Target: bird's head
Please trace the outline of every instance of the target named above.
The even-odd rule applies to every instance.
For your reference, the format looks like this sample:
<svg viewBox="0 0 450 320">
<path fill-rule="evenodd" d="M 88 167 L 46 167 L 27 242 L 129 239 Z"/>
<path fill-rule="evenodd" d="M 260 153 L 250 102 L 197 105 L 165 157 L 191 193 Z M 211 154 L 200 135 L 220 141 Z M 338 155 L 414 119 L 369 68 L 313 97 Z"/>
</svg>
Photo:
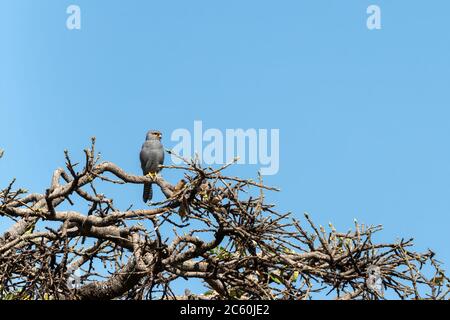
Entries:
<svg viewBox="0 0 450 320">
<path fill-rule="evenodd" d="M 160 132 L 156 130 L 151 130 L 147 132 L 146 140 L 161 140 L 162 135 L 161 132 Z"/>
</svg>

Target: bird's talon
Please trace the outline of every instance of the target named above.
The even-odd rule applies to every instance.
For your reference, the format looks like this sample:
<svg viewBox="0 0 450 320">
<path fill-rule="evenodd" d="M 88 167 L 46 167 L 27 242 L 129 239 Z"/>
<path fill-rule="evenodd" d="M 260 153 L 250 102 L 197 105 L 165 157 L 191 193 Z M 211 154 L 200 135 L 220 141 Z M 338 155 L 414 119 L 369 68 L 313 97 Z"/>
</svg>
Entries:
<svg viewBox="0 0 450 320">
<path fill-rule="evenodd" d="M 157 174 L 152 172 L 150 172 L 145 176 L 147 176 L 153 179 L 153 180 L 157 178 Z"/>
</svg>

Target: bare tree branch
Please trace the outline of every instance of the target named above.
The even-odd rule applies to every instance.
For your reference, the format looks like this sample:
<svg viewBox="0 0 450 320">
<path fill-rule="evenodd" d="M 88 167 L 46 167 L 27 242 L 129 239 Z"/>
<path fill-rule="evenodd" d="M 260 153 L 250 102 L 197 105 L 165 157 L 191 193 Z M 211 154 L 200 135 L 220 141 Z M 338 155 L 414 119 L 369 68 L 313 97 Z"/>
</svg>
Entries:
<svg viewBox="0 0 450 320">
<path fill-rule="evenodd" d="M 14 180 L 0 191 L 0 217 L 13 223 L 0 237 L 0 298 L 7 299 L 309 299 L 330 294 L 337 299 L 382 299 L 389 297 L 420 299 L 449 299 L 449 281 L 432 251 L 421 253 L 410 251 L 412 240 L 403 240 L 393 243 L 373 243 L 372 238 L 382 227 L 355 224 L 354 230 L 346 233 L 337 232 L 331 224 L 329 230 L 315 224 L 308 214 L 301 220 L 293 219 L 290 214 L 277 212 L 274 205 L 266 203 L 265 192 L 279 190 L 262 183 L 222 174 L 230 164 L 218 169 L 201 167 L 198 163 L 186 161 L 185 166 L 165 166 L 163 173 L 174 169 L 181 174 L 180 180 L 172 184 L 160 176 L 154 178 L 129 174 L 111 162 L 101 162 L 93 139 L 91 148 L 84 150 L 84 166 L 72 162 L 69 152 L 65 152 L 66 167 L 54 170 L 50 185 L 44 194 L 28 193 L 22 189 L 15 189 Z M 97 186 L 103 184 L 116 184 L 125 190 L 127 184 L 143 184 L 149 182 L 158 185 L 165 199 L 144 209 L 117 209 L 112 198 L 97 192 Z M 195 295 L 190 293 L 180 296 L 173 294 L 172 283 L 179 278 L 195 278 L 204 280 L 205 292 Z"/>
</svg>

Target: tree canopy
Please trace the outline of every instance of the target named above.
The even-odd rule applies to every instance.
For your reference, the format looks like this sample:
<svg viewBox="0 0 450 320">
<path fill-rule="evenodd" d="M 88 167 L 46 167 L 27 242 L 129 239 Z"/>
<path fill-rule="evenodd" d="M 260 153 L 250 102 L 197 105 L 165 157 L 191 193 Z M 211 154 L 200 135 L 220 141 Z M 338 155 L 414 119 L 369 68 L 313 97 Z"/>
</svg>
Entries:
<svg viewBox="0 0 450 320">
<path fill-rule="evenodd" d="M 195 159 L 180 166 L 164 166 L 163 174 L 169 170 L 179 170 L 181 179 L 172 183 L 159 176 L 154 178 L 129 174 L 113 163 L 102 161 L 95 149 L 95 138 L 89 148 L 84 151 L 84 163 L 73 163 L 69 153 L 65 152 L 65 168 L 55 169 L 46 193 L 29 193 L 23 188 L 15 188 L 15 181 L 8 182 L 0 192 L 0 221 L 9 220 L 10 226 L 0 237 L 0 299 L 306 299 L 331 297 L 337 299 L 449 299 L 449 280 L 432 251 L 422 253 L 412 252 L 413 240 L 404 239 L 391 243 L 376 243 L 372 236 L 383 229 L 381 225 L 371 226 L 354 222 L 353 231 L 339 232 L 331 224 L 326 228 L 316 225 L 308 214 L 298 220 L 290 213 L 278 212 L 275 205 L 267 203 L 265 193 L 279 190 L 265 185 L 260 176 L 255 180 L 225 175 L 229 163 L 220 168 L 202 167 Z M 152 203 L 146 209 L 117 209 L 112 198 L 97 191 L 99 184 L 117 184 L 126 192 L 126 184 L 141 184 L 152 182 L 159 187 L 165 197 L 163 201 Z M 183 294 L 173 291 L 173 282 L 179 279 L 201 279 L 205 288 L 202 293 L 193 293 L 188 290 Z"/>
</svg>

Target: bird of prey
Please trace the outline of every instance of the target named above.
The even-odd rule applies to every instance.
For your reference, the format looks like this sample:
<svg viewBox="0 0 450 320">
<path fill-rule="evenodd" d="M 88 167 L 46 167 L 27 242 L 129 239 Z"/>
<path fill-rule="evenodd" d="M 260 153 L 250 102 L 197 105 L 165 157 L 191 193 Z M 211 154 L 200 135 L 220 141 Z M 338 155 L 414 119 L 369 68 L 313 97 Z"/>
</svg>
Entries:
<svg viewBox="0 0 450 320">
<path fill-rule="evenodd" d="M 140 153 L 141 169 L 142 167 L 143 174 L 151 177 L 155 179 L 157 174 L 161 169 L 159 166 L 163 164 L 164 160 L 164 150 L 163 146 L 161 142 L 161 133 L 155 130 L 151 130 L 147 132 L 146 140 L 142 146 Z M 152 183 L 145 183 L 144 186 L 143 196 L 143 200 L 146 204 L 147 201 L 152 199 Z"/>
</svg>

